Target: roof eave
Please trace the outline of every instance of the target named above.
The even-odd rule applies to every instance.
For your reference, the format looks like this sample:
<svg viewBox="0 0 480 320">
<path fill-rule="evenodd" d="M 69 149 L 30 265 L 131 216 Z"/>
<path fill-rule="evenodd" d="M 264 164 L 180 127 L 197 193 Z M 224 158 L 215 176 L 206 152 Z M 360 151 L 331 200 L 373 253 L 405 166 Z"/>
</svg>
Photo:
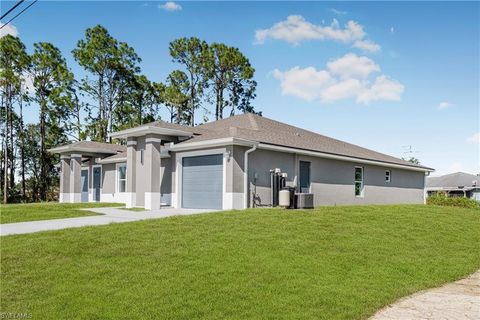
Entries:
<svg viewBox="0 0 480 320">
<path fill-rule="evenodd" d="M 164 128 L 153 126 L 140 126 L 133 128 L 123 130 L 109 134 L 109 137 L 114 138 L 119 138 L 136 137 L 143 136 L 149 134 L 157 134 L 175 136 L 190 137 L 194 135 L 190 132 L 174 129 Z"/>
<path fill-rule="evenodd" d="M 169 149 L 176 152 L 195 149 L 209 147 L 214 147 L 228 145 L 236 145 L 251 146 L 258 143 L 251 140 L 242 139 L 238 138 L 230 137 L 226 138 L 213 139 L 195 142 L 183 142 L 179 144 L 175 144 Z"/>
<path fill-rule="evenodd" d="M 67 146 L 62 146 L 49 149 L 47 149 L 48 152 L 61 154 L 62 153 L 73 153 L 77 152 L 79 153 L 100 154 L 112 154 L 112 155 L 116 154 L 122 151 L 116 150 L 105 150 L 104 148 L 100 148 L 78 147 L 73 147 L 70 145 L 65 145 Z"/>
<path fill-rule="evenodd" d="M 397 168 L 415 171 L 426 172 L 431 172 L 435 171 L 433 168 L 414 166 L 405 165 L 382 161 L 370 159 L 366 159 L 360 158 L 341 155 L 331 154 L 318 151 L 300 149 L 296 148 L 280 146 L 276 145 L 263 143 L 259 143 L 258 148 L 263 149 L 286 152 L 294 153 L 313 156 L 338 160 L 354 162 L 368 164 L 392 168 Z"/>
</svg>

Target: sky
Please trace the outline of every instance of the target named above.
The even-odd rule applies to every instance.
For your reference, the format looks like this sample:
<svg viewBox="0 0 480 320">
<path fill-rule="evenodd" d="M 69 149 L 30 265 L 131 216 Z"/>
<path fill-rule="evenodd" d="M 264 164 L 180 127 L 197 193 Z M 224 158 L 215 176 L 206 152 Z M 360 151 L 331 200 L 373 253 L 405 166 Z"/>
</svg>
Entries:
<svg viewBox="0 0 480 320">
<path fill-rule="evenodd" d="M 237 47 L 248 57 L 255 70 L 255 79 L 258 84 L 254 106 L 267 117 L 397 157 L 416 157 L 425 165 L 436 169 L 435 175 L 462 171 L 480 174 L 480 82 L 480 3 L 474 2 L 229 2 L 63 1 L 40 1 L 0 31 L 19 35 L 30 53 L 35 42 L 48 41 L 60 48 L 76 77 L 81 78 L 86 74 L 72 58 L 71 51 L 84 34 L 86 28 L 101 24 L 116 38 L 131 45 L 142 59 L 142 73 L 154 81 L 165 81 L 167 74 L 180 67 L 172 62 L 168 52 L 168 43 L 176 38 L 194 36 L 210 42 L 220 42 Z M 30 122 L 38 121 L 35 106 L 30 106 L 26 118 Z M 16 2 L 2 1 L 0 10 L 4 12 Z M 166 112 L 161 115 L 168 120 Z"/>
</svg>

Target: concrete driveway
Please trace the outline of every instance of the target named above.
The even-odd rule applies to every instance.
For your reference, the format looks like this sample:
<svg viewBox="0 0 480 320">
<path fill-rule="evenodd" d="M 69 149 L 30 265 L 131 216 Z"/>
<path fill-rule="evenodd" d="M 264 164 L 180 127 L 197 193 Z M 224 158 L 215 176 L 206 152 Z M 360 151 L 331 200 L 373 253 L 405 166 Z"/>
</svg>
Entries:
<svg viewBox="0 0 480 320">
<path fill-rule="evenodd" d="M 117 208 L 90 208 L 86 210 L 102 214 L 97 216 L 91 216 L 72 218 L 33 221 L 5 224 L 0 224 L 0 236 L 31 233 L 43 231 L 56 230 L 88 226 L 103 225 L 114 223 L 120 223 L 162 218 L 180 215 L 190 215 L 218 211 L 209 209 L 186 209 L 164 208 L 157 210 L 136 212 Z"/>
<path fill-rule="evenodd" d="M 416 293 L 411 296 L 401 299 L 393 304 L 377 312 L 370 320 L 454 320 L 476 320 L 480 319 L 480 270 L 464 279 L 451 283 L 445 285 L 441 287 Z"/>
</svg>

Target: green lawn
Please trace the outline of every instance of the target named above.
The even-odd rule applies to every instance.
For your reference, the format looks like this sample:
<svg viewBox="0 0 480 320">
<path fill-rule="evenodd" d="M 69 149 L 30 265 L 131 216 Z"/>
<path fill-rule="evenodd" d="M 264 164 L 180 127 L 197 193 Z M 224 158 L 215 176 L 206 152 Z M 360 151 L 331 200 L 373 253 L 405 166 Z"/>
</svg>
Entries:
<svg viewBox="0 0 480 320">
<path fill-rule="evenodd" d="M 463 277 L 480 267 L 480 210 L 419 205 L 405 206 L 327 207 L 311 211 L 295 211 L 268 209 L 224 212 L 31 234 L 1 237 L 1 312 L 30 312 L 34 319 L 192 319 L 197 318 L 226 319 L 366 319 L 378 309 L 402 296 Z"/>
<path fill-rule="evenodd" d="M 124 206 L 124 204 L 114 203 L 77 203 L 73 204 L 67 203 L 45 202 L 46 203 L 14 204 L 0 205 L 0 224 L 29 221 L 65 218 L 97 215 L 96 213 L 78 209 L 85 208 L 105 207 L 120 206 Z"/>
</svg>

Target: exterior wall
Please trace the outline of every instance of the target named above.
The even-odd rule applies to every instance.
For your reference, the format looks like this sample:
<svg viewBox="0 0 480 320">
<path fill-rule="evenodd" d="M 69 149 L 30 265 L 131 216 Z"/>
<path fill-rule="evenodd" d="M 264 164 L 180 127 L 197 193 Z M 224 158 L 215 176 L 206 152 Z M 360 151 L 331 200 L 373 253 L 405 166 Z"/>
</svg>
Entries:
<svg viewBox="0 0 480 320">
<path fill-rule="evenodd" d="M 171 158 L 161 158 L 161 173 L 162 178 L 161 183 L 161 204 L 170 206 L 171 204 L 173 186 L 172 171 L 172 163 L 174 163 Z"/>
<path fill-rule="evenodd" d="M 101 197 L 100 202 L 111 202 L 126 203 L 127 199 L 127 195 L 126 192 L 120 193 L 116 192 L 117 188 L 117 164 L 114 163 L 110 164 L 102 164 L 102 182 L 101 184 L 102 188 L 101 193 Z"/>
<path fill-rule="evenodd" d="M 270 169 L 280 168 L 282 172 L 286 172 L 288 176 L 286 180 L 289 186 L 298 186 L 298 161 L 309 161 L 311 165 L 311 191 L 314 195 L 315 206 L 328 205 L 371 204 L 424 203 L 424 173 L 415 171 L 368 165 L 352 162 L 334 160 L 259 149 L 249 155 L 249 169 L 248 176 L 250 188 L 249 207 L 253 202 L 254 197 L 256 205 L 271 205 L 270 182 Z M 237 150 L 234 154 L 236 165 L 233 169 L 235 178 L 235 190 L 242 192 L 244 188 L 238 182 L 238 178 L 243 171 L 243 153 L 247 148 L 234 146 Z M 364 167 L 364 197 L 356 197 L 354 189 L 354 171 L 356 166 Z M 391 182 L 385 182 L 385 170 L 391 170 Z"/>
<path fill-rule="evenodd" d="M 145 197 L 146 187 L 145 185 L 146 177 L 145 158 L 143 163 L 141 161 L 141 156 L 142 150 L 145 156 L 145 137 L 137 137 L 136 164 L 136 183 L 135 181 L 136 189 L 136 201 L 135 206 L 142 207 L 145 205 Z"/>
</svg>

